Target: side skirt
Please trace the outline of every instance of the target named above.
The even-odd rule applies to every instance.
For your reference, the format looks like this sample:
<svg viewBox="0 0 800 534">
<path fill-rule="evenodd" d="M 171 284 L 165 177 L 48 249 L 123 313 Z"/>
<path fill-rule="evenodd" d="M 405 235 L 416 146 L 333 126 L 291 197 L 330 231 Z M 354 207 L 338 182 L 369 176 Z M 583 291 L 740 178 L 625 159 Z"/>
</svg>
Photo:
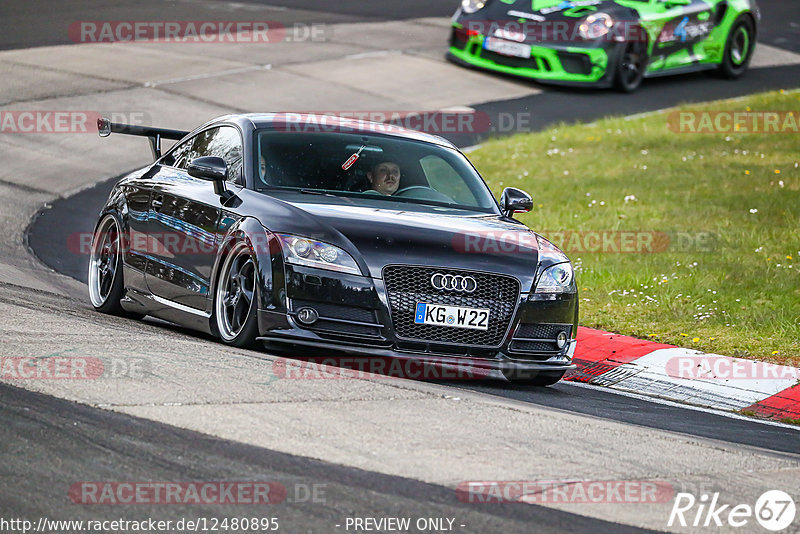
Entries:
<svg viewBox="0 0 800 534">
<path fill-rule="evenodd" d="M 127 311 L 148 315 L 173 323 L 180 326 L 196 330 L 211 335 L 210 314 L 204 311 L 195 309 L 157 296 L 128 288 L 121 302 L 123 308 Z"/>
</svg>

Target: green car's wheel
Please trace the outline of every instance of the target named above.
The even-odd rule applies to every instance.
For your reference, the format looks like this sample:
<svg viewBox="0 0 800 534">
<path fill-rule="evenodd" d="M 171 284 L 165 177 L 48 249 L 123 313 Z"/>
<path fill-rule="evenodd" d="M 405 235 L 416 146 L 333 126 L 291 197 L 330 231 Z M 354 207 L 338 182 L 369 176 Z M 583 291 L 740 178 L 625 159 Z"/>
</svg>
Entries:
<svg viewBox="0 0 800 534">
<path fill-rule="evenodd" d="M 616 66 L 614 79 L 615 85 L 619 90 L 627 93 L 635 91 L 642 83 L 647 66 L 647 43 L 642 40 L 634 40 L 626 43 L 621 49 Z"/>
<path fill-rule="evenodd" d="M 749 15 L 741 15 L 734 23 L 727 39 L 722 62 L 719 68 L 722 75 L 727 78 L 732 79 L 739 78 L 748 68 L 755 46 L 755 33 L 752 20 Z"/>
</svg>

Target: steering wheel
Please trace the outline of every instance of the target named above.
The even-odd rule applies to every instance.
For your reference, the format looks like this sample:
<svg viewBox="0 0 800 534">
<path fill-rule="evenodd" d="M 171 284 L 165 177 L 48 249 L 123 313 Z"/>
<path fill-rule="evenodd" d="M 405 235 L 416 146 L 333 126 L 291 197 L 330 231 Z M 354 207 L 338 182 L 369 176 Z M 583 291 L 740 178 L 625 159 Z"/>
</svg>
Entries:
<svg viewBox="0 0 800 534">
<path fill-rule="evenodd" d="M 404 198 L 412 198 L 422 200 L 430 200 L 449 203 L 456 203 L 453 199 L 446 195 L 430 187 L 426 186 L 414 185 L 416 186 L 410 186 L 397 191 L 393 196 L 396 196 Z"/>
</svg>

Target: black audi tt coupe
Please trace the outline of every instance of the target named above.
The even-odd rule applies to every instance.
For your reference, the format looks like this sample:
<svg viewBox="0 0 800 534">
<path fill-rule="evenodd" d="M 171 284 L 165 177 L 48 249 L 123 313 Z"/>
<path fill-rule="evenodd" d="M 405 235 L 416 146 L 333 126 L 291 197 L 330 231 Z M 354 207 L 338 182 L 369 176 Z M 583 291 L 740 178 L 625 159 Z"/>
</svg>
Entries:
<svg viewBox="0 0 800 534">
<path fill-rule="evenodd" d="M 578 300 L 572 265 L 559 249 L 512 217 L 533 207 L 531 197 L 516 188 L 505 188 L 498 204 L 476 169 L 458 149 L 443 138 L 378 123 L 311 114 L 246 114 L 220 117 L 191 132 L 125 125 L 98 120 L 99 134 L 124 133 L 149 137 L 156 161 L 124 177 L 112 191 L 98 218 L 89 263 L 89 292 L 92 305 L 101 312 L 140 317 L 148 315 L 215 335 L 224 343 L 240 347 L 264 346 L 301 355 L 311 351 L 381 358 L 399 358 L 499 371 L 510 380 L 545 386 L 557 382 L 572 365 L 578 317 Z M 178 141 L 162 155 L 161 138 Z"/>
</svg>

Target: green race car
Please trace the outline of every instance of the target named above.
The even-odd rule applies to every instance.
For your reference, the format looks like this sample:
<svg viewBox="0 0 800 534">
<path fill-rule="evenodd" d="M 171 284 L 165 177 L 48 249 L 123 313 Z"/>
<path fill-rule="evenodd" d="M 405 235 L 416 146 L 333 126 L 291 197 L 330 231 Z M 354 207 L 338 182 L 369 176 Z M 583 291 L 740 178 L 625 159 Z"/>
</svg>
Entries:
<svg viewBox="0 0 800 534">
<path fill-rule="evenodd" d="M 534 79 L 538 81 L 566 85 L 614 86 L 627 92 L 637 89 L 644 78 L 712 69 L 731 79 L 740 77 L 747 69 L 755 47 L 760 12 L 754 0 L 464 0 L 453 18 L 448 58 L 456 63 Z"/>
</svg>

